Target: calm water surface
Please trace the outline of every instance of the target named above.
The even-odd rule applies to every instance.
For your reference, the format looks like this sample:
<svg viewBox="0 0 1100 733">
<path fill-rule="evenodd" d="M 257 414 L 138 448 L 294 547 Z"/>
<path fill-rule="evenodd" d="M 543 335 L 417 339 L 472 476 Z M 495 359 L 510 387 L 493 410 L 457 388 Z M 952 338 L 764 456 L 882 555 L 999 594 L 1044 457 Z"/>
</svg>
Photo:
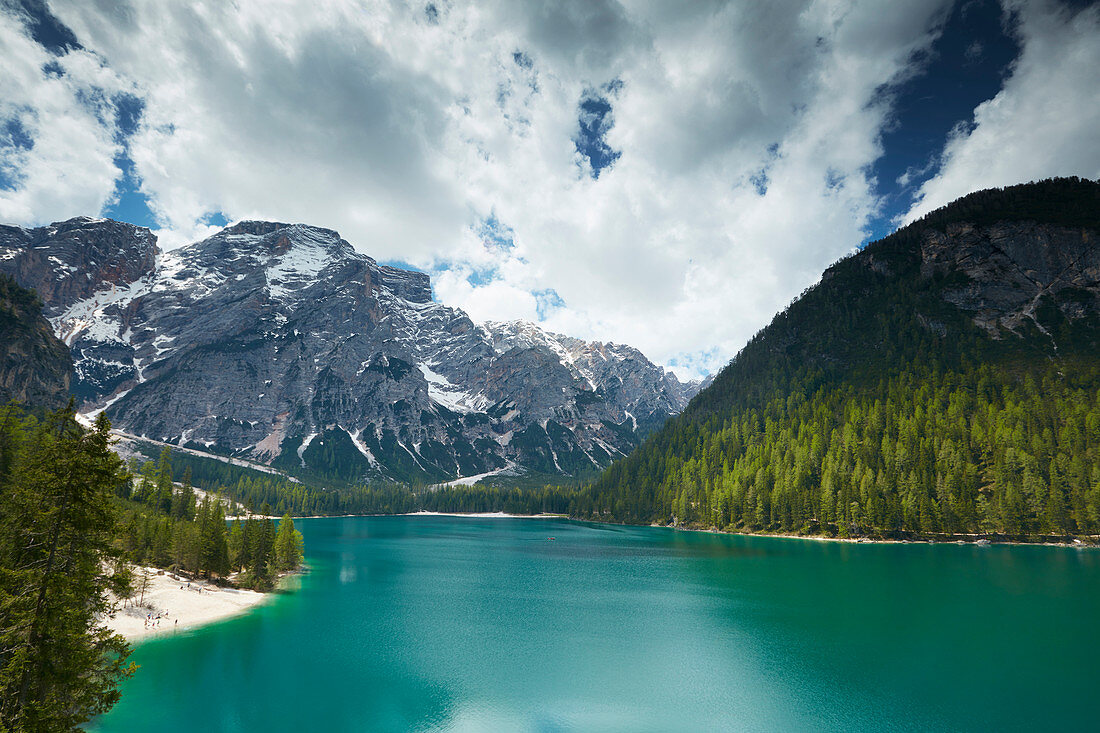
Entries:
<svg viewBox="0 0 1100 733">
<path fill-rule="evenodd" d="M 1096 729 L 1100 726 L 1100 552 L 1060 548 L 849 544 L 716 535 L 547 520 L 379 517 L 301 520 L 311 571 L 298 590 L 241 618 L 139 646 L 132 658 L 142 666 L 115 709 L 92 728 L 98 731 L 472 731 L 951 730 L 956 731 Z"/>
</svg>

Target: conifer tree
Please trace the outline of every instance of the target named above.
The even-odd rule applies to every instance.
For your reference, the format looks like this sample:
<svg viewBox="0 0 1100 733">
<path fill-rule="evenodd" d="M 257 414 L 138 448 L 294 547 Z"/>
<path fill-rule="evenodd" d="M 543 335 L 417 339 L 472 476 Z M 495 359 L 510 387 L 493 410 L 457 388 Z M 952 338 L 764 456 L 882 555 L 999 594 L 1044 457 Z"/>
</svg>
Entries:
<svg viewBox="0 0 1100 733">
<path fill-rule="evenodd" d="M 166 513 L 171 512 L 173 500 L 173 482 L 171 462 L 172 451 L 170 447 L 165 446 L 162 450 L 156 466 L 156 490 L 155 507 L 158 511 Z"/>
<path fill-rule="evenodd" d="M 288 512 L 280 521 L 274 544 L 276 563 L 276 567 L 281 571 L 292 570 L 297 568 L 301 565 L 303 548 L 304 543 L 301 533 L 295 529 L 293 520 Z"/>
<path fill-rule="evenodd" d="M 174 518 L 189 520 L 193 518 L 195 514 L 196 498 L 192 486 L 192 473 L 189 465 L 185 470 L 181 483 L 181 488 L 177 491 L 173 493 L 171 514 Z"/>
<path fill-rule="evenodd" d="M 118 552 L 111 542 L 117 530 L 111 495 L 124 476 L 120 460 L 109 449 L 109 423 L 101 413 L 92 431 L 83 430 L 75 420 L 73 403 L 39 423 L 30 422 L 25 436 L 14 439 L 17 446 L 0 489 L 0 731 L 71 731 L 118 700 L 117 683 L 133 670 L 124 663 L 130 651 L 123 638 L 97 626 L 97 618 L 109 610 L 108 590 L 122 597 L 128 595 L 125 573 L 116 573 Z"/>
<path fill-rule="evenodd" d="M 227 540 L 227 549 L 231 568 L 238 569 L 242 566 L 242 560 L 244 552 L 244 534 L 242 524 L 238 516 L 234 521 L 229 533 Z"/>
<path fill-rule="evenodd" d="M 274 523 L 270 517 L 271 507 L 265 502 L 261 508 L 261 517 L 258 521 L 256 536 L 256 541 L 253 558 L 253 569 L 259 576 L 267 576 L 270 570 L 273 559 L 275 532 Z"/>
<path fill-rule="evenodd" d="M 208 497 L 203 500 L 199 511 L 198 522 L 199 560 L 198 569 L 205 577 L 227 573 L 229 568 L 225 521 L 221 503 Z"/>
</svg>

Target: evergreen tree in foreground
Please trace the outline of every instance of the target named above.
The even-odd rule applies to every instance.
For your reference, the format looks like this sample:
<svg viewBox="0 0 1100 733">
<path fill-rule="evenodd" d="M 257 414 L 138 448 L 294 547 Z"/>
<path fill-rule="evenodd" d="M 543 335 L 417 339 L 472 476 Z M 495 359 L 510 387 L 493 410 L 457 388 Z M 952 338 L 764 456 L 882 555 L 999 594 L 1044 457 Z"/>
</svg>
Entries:
<svg viewBox="0 0 1100 733">
<path fill-rule="evenodd" d="M 134 670 L 125 663 L 130 651 L 123 638 L 97 626 L 97 619 L 110 610 L 108 590 L 124 596 L 127 582 L 112 543 L 117 528 L 111 495 L 125 477 L 120 460 L 109 449 L 109 422 L 101 414 L 93 431 L 86 431 L 75 422 L 72 405 L 40 421 L 20 417 L 11 406 L 0 412 L 0 654 L 0 731 L 73 731 L 90 718 L 109 709 L 119 698 L 118 683 Z"/>
<path fill-rule="evenodd" d="M 199 542 L 201 556 L 199 566 L 200 572 L 207 577 L 227 574 L 230 568 L 227 541 L 227 531 L 223 507 L 220 500 L 211 501 L 207 498 L 203 500 L 199 514 Z"/>
</svg>

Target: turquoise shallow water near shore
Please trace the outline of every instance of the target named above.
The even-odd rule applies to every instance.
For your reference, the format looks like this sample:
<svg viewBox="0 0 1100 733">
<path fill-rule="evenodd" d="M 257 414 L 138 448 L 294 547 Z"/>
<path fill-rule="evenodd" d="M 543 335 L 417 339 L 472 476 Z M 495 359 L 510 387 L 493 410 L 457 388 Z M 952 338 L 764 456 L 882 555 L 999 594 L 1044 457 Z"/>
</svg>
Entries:
<svg viewBox="0 0 1100 733">
<path fill-rule="evenodd" d="M 524 731 L 875 730 L 985 730 L 1094 729 L 1100 719 L 1100 551 L 1031 546 L 869 545 L 721 535 L 543 520 L 430 517 L 371 517 L 300 520 L 312 569 L 297 591 L 241 617 L 187 634 L 140 644 L 132 659 L 142 666 L 115 709 L 90 728 L 97 731 L 292 731 L 511 730 Z"/>
</svg>

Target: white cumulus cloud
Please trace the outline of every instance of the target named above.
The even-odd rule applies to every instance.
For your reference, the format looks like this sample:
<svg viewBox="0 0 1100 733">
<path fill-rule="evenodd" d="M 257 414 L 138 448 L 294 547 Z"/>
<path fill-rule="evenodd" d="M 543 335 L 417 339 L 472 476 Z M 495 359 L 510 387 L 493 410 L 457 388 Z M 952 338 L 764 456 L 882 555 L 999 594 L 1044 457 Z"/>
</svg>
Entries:
<svg viewBox="0 0 1100 733">
<path fill-rule="evenodd" d="M 410 263 L 432 273 L 437 298 L 483 320 L 529 319 L 574 336 L 628 343 L 687 377 L 716 370 L 830 263 L 862 242 L 879 205 L 871 167 L 883 154 L 881 136 L 892 120 L 891 94 L 918 70 L 950 10 L 950 0 L 890 0 L 666 3 L 644 0 L 421 2 L 342 0 L 310 4 L 281 0 L 128 2 L 124 0 L 52 0 L 50 7 L 87 49 L 59 57 L 70 71 L 59 81 L 40 71 L 47 59 L 9 17 L 0 28 L 4 57 L 21 61 L 2 113 L 33 108 L 37 155 L 75 156 L 71 174 L 88 179 L 48 197 L 62 163 L 21 158 L 6 167 L 23 175 L 24 188 L 1 200 L 5 219 L 44 221 L 104 207 L 116 178 L 117 131 L 92 108 L 71 102 L 74 85 L 128 86 L 145 101 L 140 126 L 124 144 L 167 246 L 176 246 L 210 232 L 209 215 L 305 222 L 337 229 L 356 247 L 378 259 Z M 992 178 L 1097 172 L 1084 164 L 1063 170 L 1074 136 L 1097 140 L 1082 128 L 1096 120 L 1096 9 L 1076 15 L 1030 4 L 1019 8 L 1025 50 L 1000 96 L 975 111 L 974 127 L 950 138 L 939 174 L 922 191 L 927 205 L 971 189 L 982 147 L 1005 141 L 1003 171 Z M 619 156 L 597 176 L 577 147 L 584 99 L 606 99 L 603 148 Z M 1021 120 L 1047 132 L 1022 131 Z"/>
<path fill-rule="evenodd" d="M 96 214 L 112 201 L 121 171 L 114 161 L 121 149 L 116 140 L 115 97 L 133 88 L 92 53 L 78 49 L 56 57 L 27 36 L 21 17 L 0 12 L 0 58 L 4 62 L 0 78 L 0 172 L 10 185 L 0 192 L 0 222 L 30 224 L 67 218 L 79 214 Z"/>
<path fill-rule="evenodd" d="M 1076 11 L 1053 0 L 1033 2 L 1012 1 L 1008 6 L 1019 15 L 1018 31 L 1023 48 L 1001 92 L 975 109 L 972 124 L 959 126 L 950 137 L 943 152 L 940 170 L 920 188 L 917 202 L 905 218 L 908 222 L 975 190 L 1004 186 L 1055 176 L 1077 176 L 1094 179 L 1100 175 L 1100 4 Z"/>
</svg>

